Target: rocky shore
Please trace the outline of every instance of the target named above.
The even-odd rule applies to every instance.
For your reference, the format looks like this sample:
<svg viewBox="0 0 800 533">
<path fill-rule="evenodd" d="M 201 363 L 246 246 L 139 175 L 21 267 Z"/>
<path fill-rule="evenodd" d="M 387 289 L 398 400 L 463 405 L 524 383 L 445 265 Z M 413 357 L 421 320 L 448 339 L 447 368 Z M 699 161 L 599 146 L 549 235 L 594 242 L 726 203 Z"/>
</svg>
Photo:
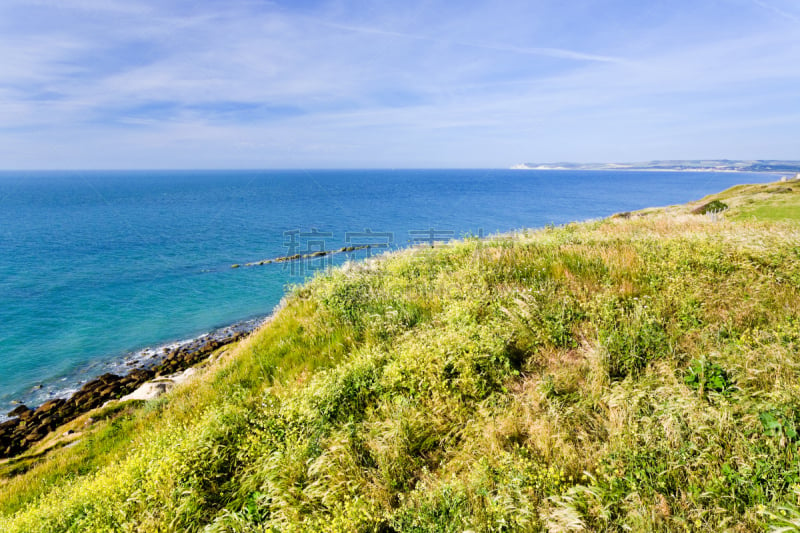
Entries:
<svg viewBox="0 0 800 533">
<path fill-rule="evenodd" d="M 134 391 L 149 380 L 173 374 L 194 366 L 219 348 L 239 340 L 258 327 L 258 322 L 252 321 L 222 329 L 164 350 L 163 354 L 123 375 L 106 373 L 85 383 L 78 391 L 68 398 L 54 398 L 33 409 L 21 404 L 7 414 L 10 419 L 0 424 L 0 459 L 13 457 L 25 451 L 58 427 L 93 409 L 101 406 L 108 401 L 118 399 Z"/>
</svg>

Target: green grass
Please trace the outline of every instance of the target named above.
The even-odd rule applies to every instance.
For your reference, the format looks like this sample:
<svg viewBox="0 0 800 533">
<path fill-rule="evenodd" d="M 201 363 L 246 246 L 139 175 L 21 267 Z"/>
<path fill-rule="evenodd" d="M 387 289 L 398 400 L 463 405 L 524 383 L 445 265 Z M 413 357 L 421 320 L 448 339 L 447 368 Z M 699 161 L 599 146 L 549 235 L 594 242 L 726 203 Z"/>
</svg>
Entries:
<svg viewBox="0 0 800 533">
<path fill-rule="evenodd" d="M 776 221 L 789 220 L 800 220 L 800 194 L 793 197 L 772 202 L 768 205 L 742 206 L 739 218 L 754 218 L 760 220 L 772 220 Z"/>
<path fill-rule="evenodd" d="M 785 182 L 775 182 L 767 184 L 745 185 L 739 185 L 717 194 L 711 195 L 691 205 L 698 209 L 715 202 L 723 202 L 730 205 L 730 211 L 725 213 L 725 217 L 736 220 L 790 221 L 800 221 L 800 180 L 793 179 Z"/>
<path fill-rule="evenodd" d="M 800 524 L 800 224 L 755 221 L 744 210 L 746 200 L 774 194 L 757 188 L 726 191 L 719 199 L 730 206 L 723 220 L 687 213 L 697 205 L 621 218 L 459 242 L 441 248 L 409 251 L 336 270 L 295 289 L 273 321 L 200 369 L 198 378 L 141 407 L 109 406 L 90 424 L 76 420 L 76 442 L 0 465 L 0 531 L 473 531 L 600 530 L 669 531 L 712 530 L 759 531 Z"/>
</svg>

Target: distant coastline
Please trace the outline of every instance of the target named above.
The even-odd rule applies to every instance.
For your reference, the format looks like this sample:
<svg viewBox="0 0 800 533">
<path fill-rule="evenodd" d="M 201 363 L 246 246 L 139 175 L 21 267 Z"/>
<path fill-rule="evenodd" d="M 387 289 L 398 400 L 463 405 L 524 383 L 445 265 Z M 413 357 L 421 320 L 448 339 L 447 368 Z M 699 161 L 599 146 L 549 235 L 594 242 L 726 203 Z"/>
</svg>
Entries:
<svg viewBox="0 0 800 533">
<path fill-rule="evenodd" d="M 571 163 L 567 162 L 547 163 L 523 163 L 510 166 L 511 170 L 574 170 L 652 171 L 703 172 L 754 172 L 793 176 L 800 173 L 800 161 L 772 160 L 656 160 L 656 161 L 625 163 Z"/>
</svg>

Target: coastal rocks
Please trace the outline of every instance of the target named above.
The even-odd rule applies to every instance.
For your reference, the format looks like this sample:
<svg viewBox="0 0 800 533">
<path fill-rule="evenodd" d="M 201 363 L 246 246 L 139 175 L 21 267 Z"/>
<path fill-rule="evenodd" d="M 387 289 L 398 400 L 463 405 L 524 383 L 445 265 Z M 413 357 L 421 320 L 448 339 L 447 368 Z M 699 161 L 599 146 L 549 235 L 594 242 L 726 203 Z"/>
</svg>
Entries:
<svg viewBox="0 0 800 533">
<path fill-rule="evenodd" d="M 155 377 L 172 376 L 154 385 L 154 390 L 149 391 L 150 397 L 156 397 L 192 374 L 190 369 L 220 347 L 239 340 L 251 332 L 256 325 L 246 327 L 231 327 L 183 344 L 165 352 L 159 363 L 150 368 L 138 367 L 123 376 L 107 373 L 87 382 L 68 399 L 52 399 L 33 410 L 21 404 L 7 414 L 11 419 L 0 424 L 0 459 L 14 456 L 26 450 L 60 426 L 95 408 L 102 406 L 108 401 L 124 398 Z M 173 375 L 182 372 L 180 376 Z"/>
<path fill-rule="evenodd" d="M 133 372 L 127 376 L 121 377 L 114 374 L 105 374 L 87 383 L 69 399 L 51 399 L 40 406 L 34 411 L 19 405 L 8 416 L 18 416 L 0 425 L 0 458 L 10 457 L 18 454 L 46 436 L 59 426 L 74 419 L 81 414 L 99 406 L 110 399 L 114 399 L 128 392 L 153 375 L 151 371 L 142 370 Z"/>
<path fill-rule="evenodd" d="M 20 405 L 11 411 L 7 413 L 7 416 L 12 417 L 18 417 L 22 418 L 34 412 L 31 409 L 24 405 Z"/>
<path fill-rule="evenodd" d="M 36 414 L 42 415 L 56 410 L 66 402 L 62 399 L 54 399 L 48 401 L 43 404 L 36 410 Z"/>
<path fill-rule="evenodd" d="M 225 345 L 239 340 L 245 336 L 248 332 L 242 331 L 232 333 L 224 338 L 212 337 L 201 338 L 181 346 L 171 351 L 160 364 L 156 365 L 153 369 L 155 376 L 163 376 L 175 373 L 186 369 L 196 364 L 210 355 L 212 352 Z"/>
<path fill-rule="evenodd" d="M 297 261 L 303 259 L 312 259 L 340 253 L 346 253 L 371 248 L 375 245 L 360 245 L 356 246 L 349 246 L 343 247 L 337 250 L 323 250 L 314 252 L 307 254 L 297 254 L 269 259 L 265 259 L 260 261 L 250 262 L 243 265 L 246 267 L 258 266 L 275 263 L 281 263 Z M 232 269 L 240 268 L 242 264 L 231 264 Z"/>
<path fill-rule="evenodd" d="M 136 369 L 124 377 L 108 373 L 88 382 L 67 401 L 63 413 L 67 419 L 71 419 L 84 412 L 100 406 L 107 401 L 117 398 L 129 392 L 153 376 L 153 372 L 145 369 Z"/>
</svg>

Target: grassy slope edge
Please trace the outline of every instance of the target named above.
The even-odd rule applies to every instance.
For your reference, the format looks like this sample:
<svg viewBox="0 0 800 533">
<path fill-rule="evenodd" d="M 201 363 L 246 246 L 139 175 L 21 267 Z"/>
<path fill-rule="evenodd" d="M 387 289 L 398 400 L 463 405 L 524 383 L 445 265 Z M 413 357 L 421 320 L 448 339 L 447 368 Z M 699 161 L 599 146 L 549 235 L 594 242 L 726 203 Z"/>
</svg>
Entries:
<svg viewBox="0 0 800 533">
<path fill-rule="evenodd" d="M 688 213 L 693 206 L 458 243 L 439 249 L 409 251 L 337 270 L 296 289 L 272 322 L 203 366 L 199 378 L 144 406 L 113 405 L 73 423 L 72 442 L 37 458 L 35 453 L 0 465 L 0 531 L 369 531 L 664 530 L 731 529 L 749 532 L 800 524 L 800 357 L 800 224 L 752 221 L 767 200 L 736 188 L 717 197 L 731 206 L 725 221 Z M 782 192 L 781 203 L 798 196 Z"/>
</svg>

